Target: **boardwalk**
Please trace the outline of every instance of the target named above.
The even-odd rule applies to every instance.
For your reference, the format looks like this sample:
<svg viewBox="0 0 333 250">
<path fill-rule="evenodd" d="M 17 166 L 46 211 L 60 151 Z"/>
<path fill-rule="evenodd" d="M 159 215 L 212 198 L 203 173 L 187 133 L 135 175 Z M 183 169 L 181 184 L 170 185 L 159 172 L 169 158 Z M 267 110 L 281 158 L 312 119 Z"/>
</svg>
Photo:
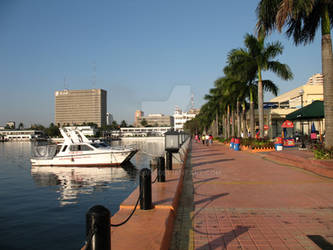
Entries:
<svg viewBox="0 0 333 250">
<path fill-rule="evenodd" d="M 171 249 L 310 249 L 321 249 L 309 237 L 319 240 L 322 245 L 333 243 L 333 180 L 315 175 L 299 169 L 281 165 L 264 159 L 257 154 L 233 151 L 220 144 L 208 147 L 201 144 L 193 143 L 191 160 L 186 169 L 183 192 L 180 205 L 177 214 Z"/>
</svg>

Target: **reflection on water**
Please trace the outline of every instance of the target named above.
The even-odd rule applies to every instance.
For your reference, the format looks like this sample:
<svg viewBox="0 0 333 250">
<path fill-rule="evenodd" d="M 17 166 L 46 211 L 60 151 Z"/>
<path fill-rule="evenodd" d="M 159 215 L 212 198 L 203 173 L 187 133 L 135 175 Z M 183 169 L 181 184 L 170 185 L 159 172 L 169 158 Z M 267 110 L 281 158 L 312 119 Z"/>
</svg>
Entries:
<svg viewBox="0 0 333 250">
<path fill-rule="evenodd" d="M 111 183 L 122 182 L 128 180 L 132 181 L 136 179 L 137 169 L 133 164 L 129 164 L 121 167 L 45 167 L 47 166 L 39 167 L 32 166 L 31 172 L 34 182 L 39 186 L 61 186 L 58 190 L 59 195 L 58 199 L 61 206 L 77 203 L 78 194 L 92 194 L 96 189 L 101 190 L 109 188 Z"/>
<path fill-rule="evenodd" d="M 112 215 L 119 210 L 119 206 L 137 186 L 139 182 L 138 173 L 140 169 L 149 167 L 150 154 L 157 154 L 157 148 L 161 152 L 163 148 L 163 140 L 143 140 L 138 141 L 124 142 L 124 144 L 133 144 L 140 145 L 141 149 L 131 160 L 132 164 L 123 167 L 97 168 L 76 168 L 72 167 L 66 168 L 32 168 L 30 163 L 31 151 L 31 142 L 16 142 L 0 143 L 0 196 L 1 200 L 0 211 L 0 249 L 43 249 L 54 250 L 59 249 L 68 250 L 80 248 L 85 238 L 85 213 L 94 205 L 100 204 L 108 208 Z M 150 153 L 144 155 L 142 151 Z"/>
</svg>

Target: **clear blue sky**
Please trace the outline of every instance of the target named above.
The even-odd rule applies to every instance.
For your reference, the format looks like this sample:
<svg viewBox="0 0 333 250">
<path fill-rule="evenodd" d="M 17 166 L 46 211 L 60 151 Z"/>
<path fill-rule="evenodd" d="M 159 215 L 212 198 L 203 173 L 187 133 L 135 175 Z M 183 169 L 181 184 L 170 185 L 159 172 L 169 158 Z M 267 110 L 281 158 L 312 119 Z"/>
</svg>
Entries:
<svg viewBox="0 0 333 250">
<path fill-rule="evenodd" d="M 222 69 L 225 65 L 227 53 L 232 49 L 242 47 L 244 35 L 248 32 L 253 34 L 256 21 L 255 10 L 258 0 L 136 0 L 0 0 L 0 126 L 11 120 L 22 122 L 27 126 L 34 122 L 49 125 L 54 119 L 54 91 L 66 88 L 75 89 L 102 88 L 108 91 L 108 112 L 112 113 L 117 121 L 125 120 L 132 123 L 135 110 L 142 107 L 142 103 L 164 102 L 169 104 L 168 99 L 174 87 L 181 86 L 189 86 L 194 95 L 195 106 L 200 107 L 204 102 L 203 97 L 213 85 L 214 80 L 223 75 Z M 277 59 L 289 65 L 294 73 L 294 80 L 287 82 L 280 80 L 268 73 L 264 73 L 264 78 L 272 79 L 279 87 L 282 93 L 304 84 L 312 74 L 321 72 L 320 35 L 311 45 L 295 47 L 292 41 L 286 39 L 283 34 L 272 34 L 271 40 L 280 40 L 285 47 L 284 54 Z M 179 103 L 172 103 L 171 106 L 184 104 L 183 98 L 179 98 Z M 168 113 L 170 109 L 162 108 L 161 113 Z M 96 85 L 92 83 L 96 71 Z M 266 101 L 273 96 L 265 94 Z M 63 81 L 66 76 L 66 87 Z"/>
</svg>

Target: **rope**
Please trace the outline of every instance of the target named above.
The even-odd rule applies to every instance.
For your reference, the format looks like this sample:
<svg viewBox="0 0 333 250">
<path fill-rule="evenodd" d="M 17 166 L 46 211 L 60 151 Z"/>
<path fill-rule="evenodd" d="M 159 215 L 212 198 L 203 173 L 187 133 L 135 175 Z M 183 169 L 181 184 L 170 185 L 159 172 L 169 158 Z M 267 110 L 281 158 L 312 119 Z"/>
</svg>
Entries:
<svg viewBox="0 0 333 250">
<path fill-rule="evenodd" d="M 111 222 L 111 227 L 118 227 L 125 224 L 132 216 L 136 210 L 138 204 L 141 198 L 141 196 L 140 194 L 134 208 L 131 213 L 128 217 L 127 219 L 122 222 L 118 224 L 112 224 Z"/>
<path fill-rule="evenodd" d="M 155 179 L 152 183 L 153 184 L 157 181 L 158 177 L 158 173 Z M 157 169 L 157 171 L 158 171 L 158 170 Z"/>
</svg>

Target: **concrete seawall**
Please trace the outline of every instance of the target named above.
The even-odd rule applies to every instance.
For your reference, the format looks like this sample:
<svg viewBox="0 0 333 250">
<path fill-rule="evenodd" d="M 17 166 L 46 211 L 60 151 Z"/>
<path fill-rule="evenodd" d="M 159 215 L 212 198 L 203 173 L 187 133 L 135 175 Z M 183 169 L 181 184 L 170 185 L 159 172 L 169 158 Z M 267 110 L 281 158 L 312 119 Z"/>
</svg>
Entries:
<svg viewBox="0 0 333 250">
<path fill-rule="evenodd" d="M 177 154 L 173 154 L 173 170 L 166 170 L 166 182 L 162 183 L 155 182 L 152 186 L 152 199 L 154 208 L 150 210 L 140 210 L 139 206 L 131 219 L 125 224 L 119 227 L 111 227 L 111 249 L 169 249 L 176 212 L 178 205 L 183 183 L 184 172 L 184 168 L 186 161 L 190 143 L 190 139 L 188 139 Z M 120 209 L 116 214 L 111 217 L 111 224 L 118 224 L 128 217 L 134 207 L 139 195 L 139 187 L 120 205 Z M 156 177 L 156 171 L 152 173 L 153 181 Z"/>
</svg>

